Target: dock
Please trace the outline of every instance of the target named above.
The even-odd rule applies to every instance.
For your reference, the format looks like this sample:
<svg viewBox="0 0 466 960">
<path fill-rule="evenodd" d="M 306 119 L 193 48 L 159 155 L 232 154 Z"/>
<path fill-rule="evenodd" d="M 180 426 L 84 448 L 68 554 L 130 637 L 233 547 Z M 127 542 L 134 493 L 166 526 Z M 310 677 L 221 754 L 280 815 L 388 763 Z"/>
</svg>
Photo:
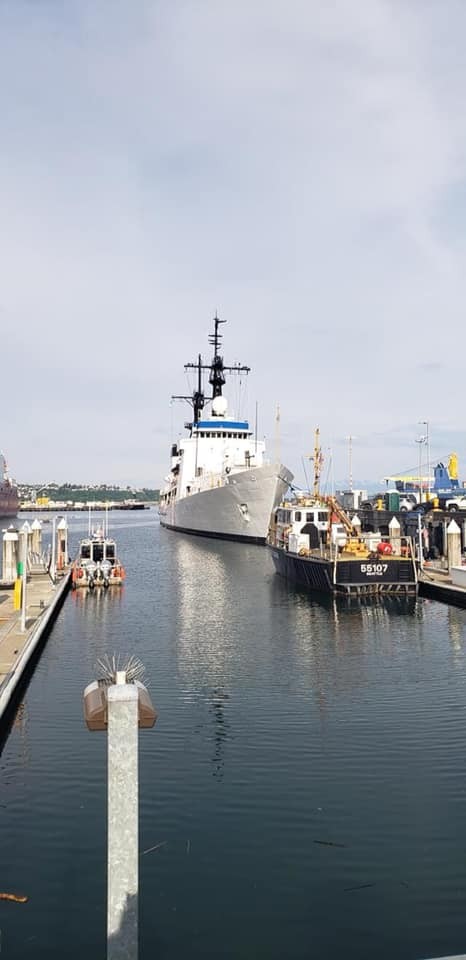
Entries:
<svg viewBox="0 0 466 960">
<path fill-rule="evenodd" d="M 86 512 L 91 508 L 93 513 L 99 511 L 109 511 L 120 510 L 125 511 L 146 510 L 155 505 L 153 502 L 145 501 L 100 501 L 76 502 L 51 501 L 45 505 L 30 501 L 23 501 L 19 504 L 18 513 L 24 512 L 41 514 L 55 512 L 63 513 Z"/>
<path fill-rule="evenodd" d="M 419 574 L 418 583 L 420 596 L 435 600 L 456 606 L 466 608 L 466 588 L 457 583 L 454 583 L 451 572 L 434 567 L 426 566 Z"/>
<path fill-rule="evenodd" d="M 43 641 L 52 622 L 58 613 L 70 584 L 70 570 L 67 570 L 58 582 L 54 584 L 47 572 L 32 573 L 27 586 L 27 597 L 25 630 L 22 630 L 21 611 L 14 610 L 14 587 L 0 587 L 0 720 L 5 713 L 16 689 L 27 670 L 31 660 Z"/>
</svg>

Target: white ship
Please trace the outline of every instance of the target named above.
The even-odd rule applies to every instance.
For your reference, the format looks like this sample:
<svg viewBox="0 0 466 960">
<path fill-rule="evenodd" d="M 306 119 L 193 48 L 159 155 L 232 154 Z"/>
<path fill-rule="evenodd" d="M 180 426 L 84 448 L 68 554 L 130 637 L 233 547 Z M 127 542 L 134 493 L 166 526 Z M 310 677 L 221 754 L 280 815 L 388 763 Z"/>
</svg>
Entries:
<svg viewBox="0 0 466 960">
<path fill-rule="evenodd" d="M 190 397 L 173 397 L 189 401 L 193 409 L 193 420 L 185 425 L 190 435 L 171 447 L 171 469 L 160 495 L 159 511 L 161 524 L 167 528 L 191 534 L 265 544 L 272 512 L 281 500 L 294 476 L 281 464 L 270 464 L 265 458 L 265 443 L 257 439 L 248 422 L 228 415 L 227 401 L 222 392 L 225 381 L 225 373 L 247 374 L 250 368 L 238 365 L 225 366 L 220 351 L 219 324 L 224 322 L 215 317 L 214 333 L 208 338 L 215 351 L 211 364 L 203 364 L 200 354 L 197 362 L 184 367 L 197 370 L 197 388 Z M 211 397 L 205 397 L 202 380 L 204 371 L 209 371 L 209 383 L 213 389 Z M 209 416 L 203 413 L 206 404 L 210 404 Z"/>
<path fill-rule="evenodd" d="M 0 451 L 0 517 L 16 516 L 18 511 L 19 503 L 18 489 L 14 483 L 10 478 L 8 474 L 6 462 L 4 455 Z"/>
</svg>

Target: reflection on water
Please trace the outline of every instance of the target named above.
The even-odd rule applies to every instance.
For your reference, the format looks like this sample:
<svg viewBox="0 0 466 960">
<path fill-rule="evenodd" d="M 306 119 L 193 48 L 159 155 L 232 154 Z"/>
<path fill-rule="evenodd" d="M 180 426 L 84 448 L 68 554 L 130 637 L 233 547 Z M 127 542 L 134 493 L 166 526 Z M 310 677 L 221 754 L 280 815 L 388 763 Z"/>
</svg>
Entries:
<svg viewBox="0 0 466 960">
<path fill-rule="evenodd" d="M 29 894 L 28 911 L 1 910 L 2 944 L 6 957 L 44 956 L 61 959 L 65 941 L 70 960 L 105 954 L 106 738 L 86 731 L 82 713 L 82 693 L 103 653 L 134 653 L 144 662 L 159 717 L 156 727 L 140 736 L 141 850 L 163 844 L 141 860 L 141 960 L 155 956 L 177 960 L 187 957 L 339 958 L 343 952 L 358 960 L 387 960 L 460 953 L 466 944 L 464 920 L 466 873 L 464 865 L 466 785 L 464 742 L 466 718 L 466 612 L 423 600 L 382 598 L 363 603 L 299 592 L 275 574 L 267 550 L 187 537 L 159 529 L 153 513 L 109 520 L 128 574 L 124 589 L 72 593 L 63 607 L 17 715 L 1 758 L 0 839 L 3 887 Z M 71 518 L 71 548 L 87 530 L 86 517 Z M 343 846 L 333 847 L 315 841 L 336 841 Z"/>
</svg>

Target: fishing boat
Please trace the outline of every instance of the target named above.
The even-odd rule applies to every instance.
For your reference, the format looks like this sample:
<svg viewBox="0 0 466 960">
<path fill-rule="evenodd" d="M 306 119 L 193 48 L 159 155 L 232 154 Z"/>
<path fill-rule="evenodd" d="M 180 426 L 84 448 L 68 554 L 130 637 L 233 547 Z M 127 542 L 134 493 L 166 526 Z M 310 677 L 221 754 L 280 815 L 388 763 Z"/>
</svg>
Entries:
<svg viewBox="0 0 466 960">
<path fill-rule="evenodd" d="M 92 590 L 96 588 L 107 589 L 112 586 L 122 586 L 125 579 L 125 570 L 117 556 L 116 541 L 108 536 L 108 516 L 103 527 L 91 529 L 89 521 L 89 536 L 80 541 L 78 553 L 72 565 L 72 589 L 85 588 Z"/>
<path fill-rule="evenodd" d="M 284 495 L 294 476 L 280 463 L 269 463 L 266 458 L 265 442 L 257 439 L 257 415 L 255 431 L 251 429 L 248 421 L 229 414 L 227 399 L 222 393 L 227 374 L 247 375 L 251 368 L 237 364 L 226 366 L 220 353 L 222 336 L 219 332 L 220 324 L 226 322 L 214 317 L 214 333 L 208 337 L 213 349 L 213 359 L 205 365 L 200 354 L 196 363 L 187 363 L 184 368 L 196 371 L 197 383 L 192 395 L 171 398 L 189 401 L 193 411 L 192 420 L 185 424 L 189 435 L 171 447 L 171 469 L 160 495 L 159 511 L 161 526 L 186 533 L 246 542 L 265 543 L 271 514 Z M 206 371 L 212 393 L 207 397 L 204 389 L 203 377 Z"/>
<path fill-rule="evenodd" d="M 391 536 L 382 536 L 379 532 L 361 533 L 361 522 L 355 513 L 351 518 L 333 496 L 322 496 L 319 491 L 319 477 L 322 458 L 316 430 L 314 487 L 312 493 L 299 493 L 292 499 L 282 502 L 273 512 L 267 541 L 276 571 L 285 578 L 304 588 L 359 597 L 370 594 L 389 594 L 408 595 L 417 593 L 418 582 L 414 548 L 411 538 L 400 534 L 399 524 L 392 527 Z"/>
<path fill-rule="evenodd" d="M 16 516 L 19 508 L 19 500 L 18 489 L 9 476 L 6 461 L 4 455 L 0 451 L 0 518 L 7 517 Z"/>
</svg>

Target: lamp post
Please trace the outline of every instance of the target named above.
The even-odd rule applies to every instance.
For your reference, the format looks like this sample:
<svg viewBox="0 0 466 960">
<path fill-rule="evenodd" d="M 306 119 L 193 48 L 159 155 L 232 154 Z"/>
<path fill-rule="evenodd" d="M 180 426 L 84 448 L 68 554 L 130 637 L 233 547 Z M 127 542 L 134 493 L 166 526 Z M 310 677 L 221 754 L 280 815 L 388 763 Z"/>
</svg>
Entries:
<svg viewBox="0 0 466 960">
<path fill-rule="evenodd" d="M 428 478 L 427 483 L 427 500 L 430 500 L 431 479 L 430 474 L 430 445 L 429 426 L 429 422 L 423 420 L 418 422 L 426 427 L 426 433 L 424 439 L 426 445 L 427 467 L 427 474 Z"/>
<path fill-rule="evenodd" d="M 21 577 L 22 581 L 21 588 L 21 631 L 25 633 L 26 627 L 27 590 L 27 568 L 28 546 L 28 536 L 30 529 L 29 523 L 26 520 L 20 531 L 22 537 L 21 556 L 22 560 Z"/>
<path fill-rule="evenodd" d="M 418 467 L 418 477 L 419 497 L 419 501 L 421 504 L 423 499 L 422 494 L 422 446 L 426 441 L 426 436 L 422 436 L 415 441 L 418 445 L 419 450 Z"/>
<path fill-rule="evenodd" d="M 60 518 L 55 515 L 52 519 L 52 534 L 51 555 L 51 559 L 50 572 L 53 583 L 55 583 L 56 577 L 56 530 L 57 520 L 63 519 Z"/>
<path fill-rule="evenodd" d="M 353 487 L 352 459 L 352 449 L 353 441 L 358 438 L 350 434 L 346 439 L 348 440 L 348 455 L 349 477 L 349 488 L 352 493 Z"/>
</svg>

